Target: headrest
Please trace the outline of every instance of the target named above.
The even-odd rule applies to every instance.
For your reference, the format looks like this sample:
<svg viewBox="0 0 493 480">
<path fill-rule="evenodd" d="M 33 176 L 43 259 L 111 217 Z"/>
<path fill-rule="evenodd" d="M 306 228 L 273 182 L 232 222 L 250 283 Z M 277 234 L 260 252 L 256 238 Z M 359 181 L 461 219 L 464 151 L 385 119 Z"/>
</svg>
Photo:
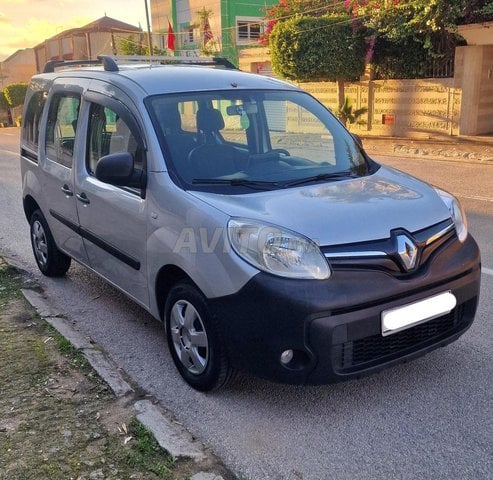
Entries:
<svg viewBox="0 0 493 480">
<path fill-rule="evenodd" d="M 223 129 L 225 125 L 223 117 L 220 111 L 216 109 L 200 108 L 196 114 L 197 129 L 200 131 L 218 131 Z"/>
<path fill-rule="evenodd" d="M 158 118 L 159 122 L 164 132 L 167 133 L 171 130 L 181 130 L 181 116 L 179 112 L 177 104 L 167 104 L 163 105 L 160 105 L 158 110 L 156 107 L 156 111 Z"/>
</svg>

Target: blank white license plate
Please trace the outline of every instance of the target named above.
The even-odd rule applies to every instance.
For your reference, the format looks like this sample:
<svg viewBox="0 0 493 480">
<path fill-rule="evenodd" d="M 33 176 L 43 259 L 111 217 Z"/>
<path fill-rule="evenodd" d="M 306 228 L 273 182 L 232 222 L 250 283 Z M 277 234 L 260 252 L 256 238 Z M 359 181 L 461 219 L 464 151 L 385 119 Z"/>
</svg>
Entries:
<svg viewBox="0 0 493 480">
<path fill-rule="evenodd" d="M 441 316 L 451 312 L 455 307 L 457 303 L 456 297 L 450 292 L 445 292 L 426 299 L 411 303 L 406 305 L 383 311 L 381 317 L 382 335 L 386 336 L 411 327 L 415 325 Z"/>
</svg>

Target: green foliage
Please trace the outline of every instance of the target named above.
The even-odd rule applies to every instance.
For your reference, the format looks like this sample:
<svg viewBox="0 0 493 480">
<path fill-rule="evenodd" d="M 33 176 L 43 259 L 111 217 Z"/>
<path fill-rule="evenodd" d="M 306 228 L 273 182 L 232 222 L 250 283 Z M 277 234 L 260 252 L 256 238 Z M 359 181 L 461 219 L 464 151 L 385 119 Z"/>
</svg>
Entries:
<svg viewBox="0 0 493 480">
<path fill-rule="evenodd" d="M 121 40 L 119 44 L 119 54 L 124 55 L 138 55 L 145 56 L 149 55 L 149 48 L 147 38 L 143 39 L 142 38 L 136 39 L 132 34 L 130 36 Z M 165 51 L 153 46 L 153 55 L 160 55 L 164 56 L 168 53 Z"/>
<path fill-rule="evenodd" d="M 339 108 L 338 113 L 338 117 L 342 122 L 345 126 L 348 122 L 352 124 L 356 123 L 360 117 L 368 112 L 368 108 L 364 107 L 359 109 L 354 109 L 351 100 L 346 96 L 343 104 Z"/>
<path fill-rule="evenodd" d="M 485 15 L 493 15 L 493 2 L 489 4 L 484 6 L 481 10 L 481 13 Z"/>
<path fill-rule="evenodd" d="M 355 18 L 360 18 L 367 28 L 390 40 L 398 41 L 411 38 L 417 38 L 424 36 L 422 43 L 426 43 L 426 38 L 430 33 L 449 28 L 454 26 L 457 19 L 460 15 L 463 7 L 464 0 L 350 0 L 346 3 Z"/>
<path fill-rule="evenodd" d="M 280 0 L 278 4 L 265 9 L 265 19 L 267 20 L 264 33 L 260 37 L 259 42 L 261 45 L 268 46 L 270 34 L 278 21 L 286 20 L 291 17 L 298 15 L 307 15 L 313 17 L 317 17 L 330 14 L 338 14 L 345 13 L 345 8 L 343 3 L 339 1 L 326 2 L 328 0 Z"/>
<path fill-rule="evenodd" d="M 46 327 L 53 338 L 58 349 L 70 362 L 74 367 L 79 368 L 86 371 L 90 371 L 91 368 L 87 360 L 82 351 L 73 346 L 72 343 L 51 326 Z"/>
<path fill-rule="evenodd" d="M 296 17 L 277 23 L 273 29 L 269 40 L 273 69 L 279 75 L 288 79 L 303 81 L 349 81 L 358 79 L 364 71 L 366 53 L 364 39 L 361 32 L 353 30 L 349 17 L 342 15 L 332 15 L 319 17 Z"/>
<path fill-rule="evenodd" d="M 459 24 L 467 24 L 493 20 L 493 0 L 463 0 L 463 9 L 459 18 L 457 22 Z"/>
<path fill-rule="evenodd" d="M 9 105 L 6 98 L 5 99 L 5 95 L 2 90 L 1 92 L 0 90 L 0 110 L 2 109 L 7 110 L 5 109 L 9 108 Z"/>
<path fill-rule="evenodd" d="M 28 84 L 26 83 L 17 83 L 6 86 L 3 91 L 6 100 L 10 108 L 14 108 L 22 105 L 27 92 Z"/>
<path fill-rule="evenodd" d="M 129 432 L 136 442 L 136 446 L 134 446 L 130 449 L 122 449 L 116 455 L 117 460 L 125 463 L 131 467 L 136 467 L 141 468 L 153 473 L 162 479 L 170 479 L 174 476 L 172 471 L 173 463 L 172 457 L 163 452 L 149 430 L 134 418 L 131 421 Z"/>
<path fill-rule="evenodd" d="M 381 79 L 404 78 L 425 78 L 429 57 L 429 52 L 423 48 L 421 42 L 412 38 L 407 38 L 397 41 L 393 41 L 383 38 L 379 38 L 376 42 L 372 63 L 374 69 L 375 77 Z"/>
</svg>

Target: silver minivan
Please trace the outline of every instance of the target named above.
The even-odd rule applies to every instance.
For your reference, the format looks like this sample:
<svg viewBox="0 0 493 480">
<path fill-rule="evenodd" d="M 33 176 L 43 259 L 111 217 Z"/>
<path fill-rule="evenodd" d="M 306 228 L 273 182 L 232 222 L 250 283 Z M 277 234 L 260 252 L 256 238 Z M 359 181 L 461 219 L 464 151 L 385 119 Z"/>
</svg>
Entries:
<svg viewBox="0 0 493 480">
<path fill-rule="evenodd" d="M 236 70 L 220 58 L 165 59 L 126 61 L 113 57 L 102 57 L 96 62 L 48 62 L 44 73 L 33 76 L 25 102 L 21 140 L 23 203 L 30 230 L 34 255 L 41 272 L 49 276 L 65 275 L 73 259 L 96 273 L 164 322 L 169 350 L 179 372 L 192 387 L 205 391 L 223 386 L 238 369 L 274 381 L 296 384 L 322 384 L 359 377 L 411 359 L 456 340 L 473 323 L 480 288 L 480 257 L 477 245 L 468 233 L 465 214 L 454 196 L 370 159 L 357 139 L 316 99 L 289 83 Z"/>
</svg>

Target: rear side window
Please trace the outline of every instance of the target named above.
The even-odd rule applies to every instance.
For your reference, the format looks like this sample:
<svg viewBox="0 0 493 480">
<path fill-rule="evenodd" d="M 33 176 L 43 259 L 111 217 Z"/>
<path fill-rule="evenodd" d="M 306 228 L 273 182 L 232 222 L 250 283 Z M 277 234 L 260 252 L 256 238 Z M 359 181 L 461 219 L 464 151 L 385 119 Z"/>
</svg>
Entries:
<svg viewBox="0 0 493 480">
<path fill-rule="evenodd" d="M 58 94 L 53 96 L 49 108 L 46 135 L 46 153 L 49 158 L 69 168 L 72 166 L 72 162 L 74 149 L 75 135 L 79 113 L 80 103 L 80 96 L 73 94 Z"/>
<path fill-rule="evenodd" d="M 25 146 L 34 150 L 37 150 L 39 141 L 39 121 L 40 121 L 46 99 L 46 92 L 40 91 L 33 94 L 29 101 L 24 118 L 22 133 L 23 146 Z"/>
</svg>

